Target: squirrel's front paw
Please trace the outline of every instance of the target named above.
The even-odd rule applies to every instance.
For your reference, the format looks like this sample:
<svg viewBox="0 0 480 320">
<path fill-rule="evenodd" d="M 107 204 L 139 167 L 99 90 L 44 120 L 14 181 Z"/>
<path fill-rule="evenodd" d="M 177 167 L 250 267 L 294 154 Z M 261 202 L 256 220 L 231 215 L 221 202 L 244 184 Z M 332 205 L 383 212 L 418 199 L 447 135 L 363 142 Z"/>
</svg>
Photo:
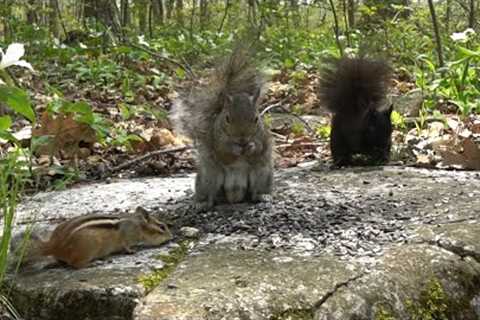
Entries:
<svg viewBox="0 0 480 320">
<path fill-rule="evenodd" d="M 205 212 L 212 208 L 213 206 L 213 204 L 212 204 L 207 201 L 204 201 L 200 202 L 195 202 L 193 208 L 194 206 L 194 210 L 196 213 Z"/>
<path fill-rule="evenodd" d="M 252 195 L 252 202 L 256 203 L 265 202 L 272 202 L 272 196 L 269 194 L 258 194 L 256 195 Z"/>
<path fill-rule="evenodd" d="M 252 155 L 256 152 L 257 148 L 255 142 L 249 142 L 246 146 L 244 151 L 247 156 L 251 156 Z"/>
</svg>

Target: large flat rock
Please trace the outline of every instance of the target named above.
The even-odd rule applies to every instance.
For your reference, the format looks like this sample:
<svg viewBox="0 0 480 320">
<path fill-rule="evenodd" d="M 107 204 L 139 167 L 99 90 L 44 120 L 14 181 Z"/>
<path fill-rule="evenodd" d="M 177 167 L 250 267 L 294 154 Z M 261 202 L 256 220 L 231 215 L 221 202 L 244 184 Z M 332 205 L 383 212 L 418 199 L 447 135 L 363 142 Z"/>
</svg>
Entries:
<svg viewBox="0 0 480 320">
<path fill-rule="evenodd" d="M 176 233 L 183 226 L 195 227 L 201 231 L 201 236 L 188 244 L 188 253 L 169 258 L 179 248 L 173 243 L 161 248 L 142 250 L 134 255 L 119 255 L 97 262 L 87 269 L 76 271 L 56 266 L 10 276 L 12 300 L 27 319 L 295 319 L 438 319 L 480 319 L 480 174 L 474 173 L 420 170 L 404 168 L 361 168 L 330 171 L 316 171 L 314 166 L 276 173 L 277 189 L 272 203 L 220 206 L 210 212 L 197 214 L 190 210 L 188 197 L 191 193 L 192 177 L 121 180 L 105 184 L 87 185 L 64 191 L 41 194 L 25 201 L 20 208 L 19 219 L 21 224 L 33 220 L 38 221 L 38 227 L 51 225 L 65 217 L 91 212 L 114 213 L 120 210 L 132 210 L 139 205 L 157 212 L 160 218 L 171 223 Z M 142 275 L 154 279 L 147 291 L 138 279 Z M 184 245 L 183 238 L 179 236 L 175 241 Z"/>
</svg>

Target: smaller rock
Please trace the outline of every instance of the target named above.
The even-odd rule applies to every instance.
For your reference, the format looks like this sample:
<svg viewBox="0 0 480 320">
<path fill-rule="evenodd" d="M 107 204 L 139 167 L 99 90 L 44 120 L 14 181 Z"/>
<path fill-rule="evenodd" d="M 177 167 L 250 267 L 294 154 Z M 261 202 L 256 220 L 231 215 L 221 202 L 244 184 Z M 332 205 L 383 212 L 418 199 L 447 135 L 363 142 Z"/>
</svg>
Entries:
<svg viewBox="0 0 480 320">
<path fill-rule="evenodd" d="M 200 232 L 199 229 L 191 227 L 182 227 L 180 230 L 180 231 L 182 234 L 184 236 L 188 238 L 196 238 L 198 237 Z"/>
</svg>

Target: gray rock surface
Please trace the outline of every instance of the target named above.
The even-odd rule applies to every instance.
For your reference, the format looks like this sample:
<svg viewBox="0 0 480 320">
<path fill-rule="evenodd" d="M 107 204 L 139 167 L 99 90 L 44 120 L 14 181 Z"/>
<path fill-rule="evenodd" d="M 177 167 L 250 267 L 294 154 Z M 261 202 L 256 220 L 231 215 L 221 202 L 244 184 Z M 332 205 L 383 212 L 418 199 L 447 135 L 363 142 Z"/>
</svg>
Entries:
<svg viewBox="0 0 480 320">
<path fill-rule="evenodd" d="M 118 255 L 94 263 L 91 267 L 77 271 L 54 265 L 43 269 L 10 276 L 11 296 L 14 303 L 28 319 L 326 319 L 480 319 L 480 173 L 432 171 L 393 167 L 348 169 L 329 171 L 306 167 L 276 173 L 277 190 L 272 203 L 220 206 L 210 212 L 195 215 L 190 207 L 192 177 L 143 179 L 82 186 L 69 190 L 37 195 L 21 204 L 19 215 L 20 223 L 36 220 L 40 226 L 59 222 L 64 217 L 91 212 L 114 213 L 120 210 L 132 210 L 139 205 L 157 212 L 160 218 L 170 223 L 177 236 L 175 242 L 160 248 L 141 250 L 134 255 Z M 200 230 L 198 238 L 185 240 L 180 230 L 183 226 Z"/>
</svg>

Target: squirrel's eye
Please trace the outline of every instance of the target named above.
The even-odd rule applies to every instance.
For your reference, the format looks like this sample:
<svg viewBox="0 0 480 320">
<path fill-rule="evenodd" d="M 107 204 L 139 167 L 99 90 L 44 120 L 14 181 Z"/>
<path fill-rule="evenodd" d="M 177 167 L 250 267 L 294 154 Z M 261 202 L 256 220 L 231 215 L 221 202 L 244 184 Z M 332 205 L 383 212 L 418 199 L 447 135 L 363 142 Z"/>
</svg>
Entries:
<svg viewBox="0 0 480 320">
<path fill-rule="evenodd" d="M 230 123 L 230 118 L 228 114 L 225 116 L 225 119 L 226 123 Z"/>
</svg>

